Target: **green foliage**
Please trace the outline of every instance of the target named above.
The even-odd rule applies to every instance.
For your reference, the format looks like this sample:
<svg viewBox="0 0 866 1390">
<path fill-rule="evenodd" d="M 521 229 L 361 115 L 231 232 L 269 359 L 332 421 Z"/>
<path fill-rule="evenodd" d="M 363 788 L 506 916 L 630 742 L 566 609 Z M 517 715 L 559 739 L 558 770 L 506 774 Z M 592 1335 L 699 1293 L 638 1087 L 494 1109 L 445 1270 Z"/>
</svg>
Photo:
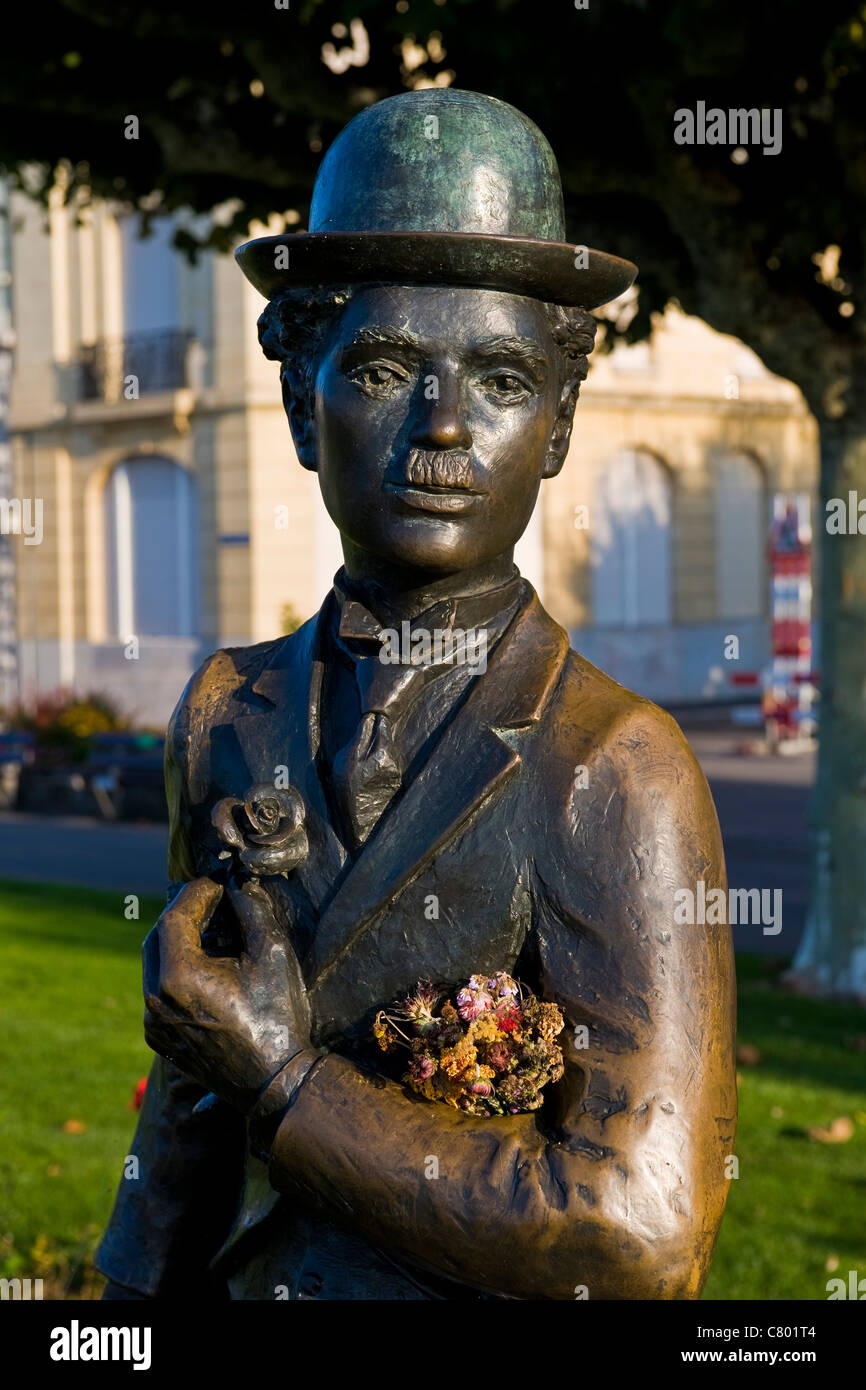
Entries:
<svg viewBox="0 0 866 1390">
<path fill-rule="evenodd" d="M 287 602 L 281 605 L 280 614 L 280 628 L 281 634 L 288 635 L 296 631 L 302 624 L 304 620 L 298 614 L 292 603 Z"/>
</svg>

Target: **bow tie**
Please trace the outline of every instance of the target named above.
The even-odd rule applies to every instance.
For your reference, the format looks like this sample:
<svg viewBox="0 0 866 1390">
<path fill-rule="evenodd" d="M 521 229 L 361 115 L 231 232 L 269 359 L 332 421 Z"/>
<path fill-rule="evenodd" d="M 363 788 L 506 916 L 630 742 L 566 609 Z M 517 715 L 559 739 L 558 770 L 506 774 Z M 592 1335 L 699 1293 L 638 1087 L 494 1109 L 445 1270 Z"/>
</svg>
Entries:
<svg viewBox="0 0 866 1390">
<path fill-rule="evenodd" d="M 516 572 L 514 577 L 503 585 L 474 595 L 447 598 L 436 602 L 408 622 L 409 635 L 421 629 L 428 632 L 452 630 L 456 627 L 467 630 L 500 625 L 497 620 L 504 616 L 517 600 L 522 581 Z M 348 592 L 343 570 L 335 577 L 334 590 L 339 607 L 338 637 L 347 645 L 358 642 L 360 650 L 374 642 L 381 645 L 383 632 L 396 632 L 403 636 L 407 621 L 395 617 L 381 622 L 364 602 Z"/>
<path fill-rule="evenodd" d="M 405 621 L 394 626 L 380 622 L 367 607 L 355 599 L 345 598 L 341 606 L 338 637 L 351 650 L 355 645 L 365 657 L 371 647 L 381 651 L 386 634 L 396 633 L 402 638 L 408 637 L 411 643 L 411 634 L 418 631 L 434 632 L 450 631 L 454 627 L 457 601 L 452 599 L 438 602 L 409 622 Z M 413 660 L 412 665 L 421 664 Z"/>
</svg>

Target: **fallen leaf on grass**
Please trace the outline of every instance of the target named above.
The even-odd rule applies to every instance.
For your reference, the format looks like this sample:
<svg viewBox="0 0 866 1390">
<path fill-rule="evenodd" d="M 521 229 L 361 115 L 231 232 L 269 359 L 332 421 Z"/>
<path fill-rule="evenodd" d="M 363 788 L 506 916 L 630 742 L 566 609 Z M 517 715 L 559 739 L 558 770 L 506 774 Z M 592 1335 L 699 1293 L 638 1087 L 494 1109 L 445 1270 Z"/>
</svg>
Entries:
<svg viewBox="0 0 866 1390">
<path fill-rule="evenodd" d="M 828 1130 L 821 1127 L 813 1127 L 808 1131 L 809 1137 L 823 1143 L 842 1143 L 850 1140 L 854 1132 L 854 1124 L 848 1116 L 841 1116 L 834 1119 Z"/>
</svg>

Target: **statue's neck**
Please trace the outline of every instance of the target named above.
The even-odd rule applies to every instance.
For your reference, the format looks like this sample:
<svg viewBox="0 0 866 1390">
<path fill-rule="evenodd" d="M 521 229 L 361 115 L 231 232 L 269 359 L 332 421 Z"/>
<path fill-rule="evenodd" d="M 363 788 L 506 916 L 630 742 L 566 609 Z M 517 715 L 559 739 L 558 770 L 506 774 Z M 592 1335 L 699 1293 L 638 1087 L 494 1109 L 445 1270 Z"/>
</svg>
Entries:
<svg viewBox="0 0 866 1390">
<path fill-rule="evenodd" d="M 517 573 L 513 560 L 513 548 L 481 565 L 446 575 L 391 565 L 344 542 L 344 574 L 348 589 L 382 622 L 392 623 L 412 619 L 441 600 L 479 595 L 507 584 Z"/>
</svg>

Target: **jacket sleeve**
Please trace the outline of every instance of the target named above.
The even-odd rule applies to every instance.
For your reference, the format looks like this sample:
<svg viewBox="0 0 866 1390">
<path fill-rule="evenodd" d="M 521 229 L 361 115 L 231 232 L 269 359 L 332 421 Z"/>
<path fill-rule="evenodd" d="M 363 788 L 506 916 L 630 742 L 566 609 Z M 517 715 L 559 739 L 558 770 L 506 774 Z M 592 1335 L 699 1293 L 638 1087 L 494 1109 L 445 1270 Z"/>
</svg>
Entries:
<svg viewBox="0 0 866 1390">
<path fill-rule="evenodd" d="M 725 1157 L 732 1152 L 736 1111 L 732 950 L 728 925 L 677 924 L 675 894 L 703 878 L 708 890 L 727 887 L 718 823 L 705 779 L 674 722 L 647 705 L 611 736 L 592 775 L 609 780 L 596 804 L 607 809 L 584 827 L 579 809 L 558 812 L 538 841 L 545 846 L 535 863 L 537 985 L 544 997 L 558 1001 L 566 1018 L 564 1075 L 551 1096 L 553 1114 L 482 1119 L 413 1097 L 397 1084 L 361 1072 L 347 1058 L 327 1054 L 302 1085 L 277 1134 L 271 1151 L 271 1185 L 310 1201 L 373 1240 L 438 1273 L 480 1288 L 523 1299 L 696 1299 L 704 1282 L 726 1195 Z M 544 789 L 544 805 L 558 804 L 555 769 Z"/>
<path fill-rule="evenodd" d="M 96 1255 L 96 1267 L 114 1284 L 152 1298 L 182 1296 L 187 1299 L 214 1297 L 207 1266 L 227 1235 L 237 1205 L 246 1147 L 246 1126 L 241 1116 L 219 1101 L 196 1113 L 195 1108 L 206 1093 L 175 1066 L 157 1056 L 152 1066 L 131 1151 L 126 1159 L 111 1218 Z M 188 686 L 170 722 L 166 742 L 165 778 L 169 810 L 169 862 L 170 896 L 199 871 L 193 844 L 188 789 L 189 749 L 195 722 L 190 716 L 190 691 L 205 669 Z M 105 1296 L 116 1296 L 110 1285 Z"/>
</svg>

